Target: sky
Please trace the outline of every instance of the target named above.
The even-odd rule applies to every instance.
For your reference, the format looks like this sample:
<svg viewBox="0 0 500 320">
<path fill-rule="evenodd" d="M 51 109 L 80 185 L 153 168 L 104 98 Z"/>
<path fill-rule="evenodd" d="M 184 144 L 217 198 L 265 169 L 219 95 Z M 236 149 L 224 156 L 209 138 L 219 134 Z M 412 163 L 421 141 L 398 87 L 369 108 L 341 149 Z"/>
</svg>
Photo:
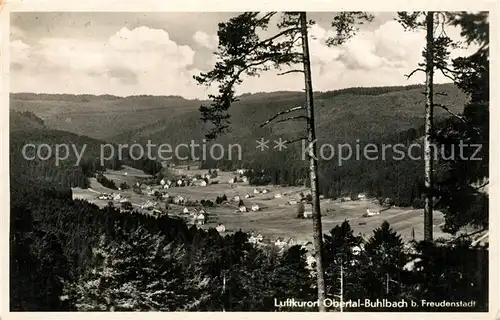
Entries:
<svg viewBox="0 0 500 320">
<path fill-rule="evenodd" d="M 210 70 L 216 62 L 214 52 L 218 45 L 217 33 L 218 23 L 226 21 L 237 13 L 219 13 L 209 12 L 177 13 L 37 12 L 13 12 L 11 16 L 10 45 L 10 84 L 11 92 L 90 94 L 108 94 L 123 96 L 146 94 L 153 95 L 176 95 L 188 98 L 204 99 L 217 88 L 200 87 L 192 76 Z M 362 26 L 356 36 L 340 47 L 328 47 L 324 41 L 332 34 L 330 23 L 335 13 L 309 13 L 309 17 L 317 22 L 310 30 L 310 42 L 312 78 L 314 91 L 326 91 L 351 87 L 407 85 L 424 82 L 424 73 L 417 73 L 408 80 L 405 75 L 412 71 L 422 59 L 421 53 L 425 43 L 424 31 L 405 31 L 395 19 L 396 13 L 375 13 L 374 22 Z M 280 76 L 278 71 L 268 71 L 257 77 L 245 77 L 243 83 L 236 88 L 236 94 L 287 90 L 292 91 L 302 90 L 304 86 L 303 75 L 296 73 Z M 454 39 L 459 39 L 460 30 L 449 26 L 446 33 Z M 452 57 L 472 52 L 475 48 L 467 48 L 453 51 Z M 434 81 L 441 83 L 450 81 L 437 73 Z"/>
</svg>

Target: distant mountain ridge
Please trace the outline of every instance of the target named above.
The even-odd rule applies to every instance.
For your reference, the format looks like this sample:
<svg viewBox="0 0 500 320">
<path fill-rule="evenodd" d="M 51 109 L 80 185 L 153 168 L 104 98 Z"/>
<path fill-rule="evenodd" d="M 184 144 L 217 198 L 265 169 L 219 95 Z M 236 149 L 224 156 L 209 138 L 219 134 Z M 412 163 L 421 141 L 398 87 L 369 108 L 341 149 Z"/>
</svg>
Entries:
<svg viewBox="0 0 500 320">
<path fill-rule="evenodd" d="M 209 101 L 190 100 L 173 96 L 153 96 L 145 95 L 125 97 L 117 97 L 109 95 L 98 96 L 86 95 L 12 93 L 10 105 L 11 110 L 22 112 L 29 111 L 42 118 L 48 127 L 113 142 L 127 142 L 152 140 L 163 141 L 167 139 L 172 143 L 184 142 L 193 139 L 199 141 L 203 139 L 207 124 L 202 123 L 200 119 L 199 107 Z M 424 87 L 419 85 L 396 87 L 352 88 L 315 93 L 318 137 L 329 137 L 334 133 L 339 140 L 351 140 L 354 136 L 363 137 L 377 135 L 386 132 L 400 131 L 419 126 L 424 114 Z M 247 139 L 271 134 L 282 135 L 287 138 L 300 134 L 305 126 L 301 122 L 273 124 L 267 128 L 260 128 L 259 124 L 281 110 L 299 105 L 304 102 L 303 92 L 280 91 L 279 92 L 243 94 L 230 110 L 233 132 L 221 139 Z M 447 105 L 455 112 L 461 112 L 466 99 L 465 95 L 451 84 L 436 85 L 435 92 L 445 92 L 449 96 L 436 96 L 436 101 Z M 436 118 L 446 116 L 444 111 L 436 109 Z"/>
<path fill-rule="evenodd" d="M 88 143 L 97 151 L 99 141 L 132 145 L 136 143 L 170 144 L 174 149 L 177 144 L 202 143 L 208 124 L 201 122 L 199 108 L 203 102 L 176 97 L 135 96 L 123 98 L 100 97 L 96 96 L 85 97 L 66 95 L 23 95 L 12 94 L 11 100 L 11 149 L 13 138 L 19 144 L 27 140 L 41 142 L 46 138 L 53 143 L 77 139 L 79 144 Z M 318 145 L 330 144 L 335 147 L 346 143 L 354 147 L 373 143 L 377 145 L 418 142 L 423 133 L 425 98 L 423 85 L 404 87 L 353 88 L 315 94 L 315 105 Z M 230 109 L 232 132 L 206 145 L 216 142 L 224 146 L 239 144 L 242 149 L 242 158 L 227 159 L 224 155 L 223 160 L 206 159 L 202 163 L 203 169 L 218 167 L 228 171 L 241 166 L 267 171 L 265 180 L 273 184 L 298 185 L 307 181 L 307 169 L 301 157 L 301 143 L 291 144 L 283 151 L 274 150 L 273 140 L 283 139 L 288 140 L 305 136 L 305 123 L 300 120 L 291 122 L 273 123 L 261 129 L 260 124 L 278 112 L 304 103 L 304 94 L 300 92 L 273 92 L 242 95 Z M 338 152 L 333 160 L 320 160 L 318 177 L 320 182 L 320 192 L 327 197 L 336 197 L 342 195 L 355 195 L 364 192 L 379 198 L 391 197 L 398 206 L 420 205 L 423 162 L 407 159 L 403 161 L 355 159 L 338 165 Z M 435 91 L 446 95 L 436 95 L 435 102 L 446 105 L 455 113 L 461 113 L 468 98 L 459 89 L 450 84 L 436 85 Z M 38 126 L 36 121 L 18 115 L 27 111 L 43 120 L 44 126 L 27 133 L 23 130 L 15 131 L 15 127 L 27 129 L 31 126 Z M 256 141 L 262 138 L 269 141 L 269 148 L 264 153 L 256 148 Z M 435 114 L 436 124 L 450 115 L 436 107 Z M 87 161 L 93 166 L 97 155 L 93 151 Z M 27 171 L 22 165 L 19 172 Z M 51 168 L 41 170 L 44 174 Z M 20 124 L 12 124 L 18 120 Z"/>
</svg>

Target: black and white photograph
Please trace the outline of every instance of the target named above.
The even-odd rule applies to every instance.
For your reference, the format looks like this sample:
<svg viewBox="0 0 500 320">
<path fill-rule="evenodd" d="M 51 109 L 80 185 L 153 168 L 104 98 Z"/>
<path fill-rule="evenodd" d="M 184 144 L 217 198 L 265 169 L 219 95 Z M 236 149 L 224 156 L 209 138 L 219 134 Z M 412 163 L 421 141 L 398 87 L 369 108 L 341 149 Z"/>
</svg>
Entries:
<svg viewBox="0 0 500 320">
<path fill-rule="evenodd" d="M 493 251 L 490 215 L 490 42 L 499 40 L 490 24 L 499 14 L 495 11 L 335 11 L 260 11 L 257 5 L 254 11 L 120 11 L 13 10 L 2 15 L 8 22 L 8 60 L 3 72 L 8 79 L 8 167 L 8 236 L 8 307 L 9 312 L 366 312 L 496 313 L 498 270 L 492 267 Z"/>
</svg>

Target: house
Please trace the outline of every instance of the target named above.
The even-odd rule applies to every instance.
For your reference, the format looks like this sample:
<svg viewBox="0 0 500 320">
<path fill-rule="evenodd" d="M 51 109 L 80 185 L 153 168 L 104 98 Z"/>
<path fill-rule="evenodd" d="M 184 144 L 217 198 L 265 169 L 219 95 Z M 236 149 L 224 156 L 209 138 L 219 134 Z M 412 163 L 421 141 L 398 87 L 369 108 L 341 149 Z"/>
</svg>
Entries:
<svg viewBox="0 0 500 320">
<path fill-rule="evenodd" d="M 131 201 L 130 200 L 126 198 L 123 198 L 118 202 L 123 203 Z"/>
<path fill-rule="evenodd" d="M 163 178 L 160 182 L 160 183 L 162 186 L 166 184 L 165 178 L 164 180 Z"/>
<path fill-rule="evenodd" d="M 275 243 L 276 246 L 281 247 L 285 246 L 288 243 L 282 238 L 278 238 Z"/>
<path fill-rule="evenodd" d="M 242 179 L 243 184 L 244 183 L 248 183 L 248 179 L 245 175 Z"/>
<path fill-rule="evenodd" d="M 163 187 L 163 189 L 169 189 L 170 185 L 169 184 L 165 184 Z"/>
<path fill-rule="evenodd" d="M 217 225 L 216 230 L 220 233 L 225 232 L 226 230 L 225 226 L 222 224 L 218 224 L 218 227 Z"/>
<path fill-rule="evenodd" d="M 107 194 L 102 194 L 98 196 L 98 199 L 103 200 L 111 200 L 114 198 L 111 195 Z"/>
<path fill-rule="evenodd" d="M 319 199 L 321 200 L 324 199 L 324 195 L 319 195 Z"/>
<path fill-rule="evenodd" d="M 245 198 L 249 199 L 247 198 L 253 198 L 254 196 L 247 193 L 245 196 Z"/>
<path fill-rule="evenodd" d="M 415 271 L 419 271 L 423 268 L 421 267 L 416 268 L 416 265 L 423 260 L 420 258 L 413 259 L 415 260 L 410 261 L 403 266 L 403 270 L 408 271 L 412 271 L 415 269 L 417 270 Z"/>
<path fill-rule="evenodd" d="M 260 194 L 261 193 L 260 190 L 259 191 L 256 187 L 253 192 L 255 194 Z"/>
<path fill-rule="evenodd" d="M 282 196 L 282 194 L 280 193 L 276 193 L 278 194 L 275 194 L 274 198 L 281 198 Z"/>
<path fill-rule="evenodd" d="M 306 212 L 305 210 L 303 214 L 304 218 L 312 218 L 312 211 L 310 210 L 307 210 Z"/>
<path fill-rule="evenodd" d="M 366 195 L 362 193 L 358 194 L 358 199 L 362 200 L 366 199 Z"/>
<path fill-rule="evenodd" d="M 236 197 L 233 197 L 233 200 L 234 202 L 238 202 L 242 199 L 238 196 L 234 196 Z"/>
<path fill-rule="evenodd" d="M 115 196 L 114 194 L 113 200 L 118 201 L 122 199 L 122 196 L 120 194 L 116 194 Z"/>
<path fill-rule="evenodd" d="M 239 209 L 240 212 L 247 212 L 248 211 L 246 207 L 244 206 L 240 206 Z"/>
<path fill-rule="evenodd" d="M 269 190 L 267 189 L 263 189 L 261 193 L 265 194 L 269 192 Z"/>
<path fill-rule="evenodd" d="M 252 235 L 248 238 L 248 242 L 253 244 L 257 243 L 257 240 L 254 235 Z"/>
<path fill-rule="evenodd" d="M 181 196 L 175 196 L 173 200 L 173 203 L 176 204 L 180 204 L 184 202 L 184 198 Z"/>
<path fill-rule="evenodd" d="M 238 169 L 237 172 L 237 174 L 242 175 L 246 174 L 245 173 L 245 169 Z"/>
<path fill-rule="evenodd" d="M 367 209 L 366 217 L 367 216 L 371 216 L 380 215 L 380 211 L 376 210 L 378 211 Z"/>
<path fill-rule="evenodd" d="M 189 209 L 186 207 L 184 207 L 183 212 L 185 214 L 189 214 Z"/>
<path fill-rule="evenodd" d="M 253 204 L 251 208 L 251 210 L 255 212 L 255 211 L 259 211 L 260 209 L 260 208 L 257 204 Z"/>
<path fill-rule="evenodd" d="M 155 204 L 151 201 L 147 200 L 149 201 L 147 201 L 141 205 L 141 209 L 149 209 L 153 208 Z"/>
<path fill-rule="evenodd" d="M 352 198 L 350 197 L 344 197 L 343 200 L 346 201 L 352 201 Z"/>
<path fill-rule="evenodd" d="M 183 182 L 183 181 L 179 179 L 177 182 L 177 186 L 182 186 Z"/>
<path fill-rule="evenodd" d="M 316 260 L 314 256 L 310 255 L 311 256 L 307 256 L 306 260 L 307 266 L 309 269 L 313 269 L 313 267 L 316 262 Z"/>
<path fill-rule="evenodd" d="M 353 246 L 355 247 L 352 247 L 351 251 L 353 255 L 358 255 L 360 254 L 362 250 L 361 247 L 357 246 Z"/>
<path fill-rule="evenodd" d="M 254 236 L 253 234 L 249 237 L 248 241 L 249 243 L 253 243 L 255 244 L 262 241 L 263 239 L 262 235 L 258 234 L 260 235 Z"/>
<path fill-rule="evenodd" d="M 206 187 L 207 186 L 207 182 L 204 180 L 202 180 L 200 184 L 201 187 Z"/>
<path fill-rule="evenodd" d="M 206 224 L 205 223 L 205 215 L 203 214 L 198 214 L 195 218 L 195 224 L 200 225 Z"/>
<path fill-rule="evenodd" d="M 190 213 L 189 211 L 189 216 L 193 218 L 194 220 L 198 214 L 198 213 L 195 208 L 194 211 L 193 209 Z"/>
<path fill-rule="evenodd" d="M 162 196 L 163 199 L 168 199 L 169 198 L 169 194 L 167 193 L 163 193 Z"/>
<path fill-rule="evenodd" d="M 233 178 L 232 178 L 228 180 L 228 183 L 232 184 L 235 183 L 235 179 Z"/>
<path fill-rule="evenodd" d="M 296 200 L 289 200 L 288 203 L 290 205 L 297 205 L 298 201 Z"/>
<path fill-rule="evenodd" d="M 383 205 L 389 206 L 394 204 L 394 202 L 391 198 L 387 198 L 383 201 Z"/>
</svg>

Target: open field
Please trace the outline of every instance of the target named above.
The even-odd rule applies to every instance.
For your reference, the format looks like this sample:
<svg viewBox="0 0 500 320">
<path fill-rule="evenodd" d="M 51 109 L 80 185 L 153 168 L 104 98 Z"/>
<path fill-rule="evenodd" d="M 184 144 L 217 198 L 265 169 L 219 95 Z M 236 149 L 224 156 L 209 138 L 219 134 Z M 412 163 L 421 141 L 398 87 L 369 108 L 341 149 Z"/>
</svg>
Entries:
<svg viewBox="0 0 500 320">
<path fill-rule="evenodd" d="M 300 192 L 306 193 L 308 189 L 301 187 L 284 187 L 266 186 L 270 193 L 254 195 L 253 191 L 256 187 L 243 183 L 230 184 L 226 181 L 235 175 L 229 172 L 219 172 L 219 176 L 214 179 L 220 183 L 206 186 L 173 187 L 167 190 L 168 194 L 172 196 L 178 195 L 191 200 L 210 200 L 214 201 L 216 197 L 225 194 L 230 201 L 234 196 L 240 196 L 247 208 L 256 203 L 262 210 L 255 212 L 237 212 L 237 203 L 232 201 L 227 205 L 207 209 L 208 221 L 202 228 L 214 227 L 219 223 L 223 223 L 226 227 L 227 232 L 232 232 L 240 229 L 247 232 L 261 233 L 265 240 L 275 241 L 279 236 L 287 239 L 291 238 L 300 243 L 311 241 L 312 219 L 296 219 L 296 206 L 286 204 L 291 199 L 297 199 Z M 369 237 L 374 229 L 380 226 L 383 221 L 387 220 L 396 231 L 406 240 L 410 240 L 413 228 L 417 240 L 423 239 L 423 209 L 398 208 L 394 207 L 385 210 L 380 206 L 374 204 L 369 200 L 358 200 L 339 203 L 330 199 L 324 199 L 321 204 L 323 215 L 322 220 L 324 233 L 328 233 L 331 229 L 345 220 L 349 221 L 355 233 Z M 74 198 L 80 198 L 94 203 L 100 206 L 106 206 L 109 201 L 96 199 L 99 193 L 112 193 L 117 191 L 105 188 L 94 179 L 90 179 L 91 185 L 90 189 L 73 188 Z M 126 167 L 121 170 L 109 170 L 106 174 L 107 178 L 114 180 L 118 184 L 122 182 L 132 185 L 139 180 L 148 176 L 141 171 L 130 167 Z M 139 195 L 130 190 L 120 191 L 122 196 L 130 200 L 135 207 L 154 197 L 145 194 Z M 450 236 L 442 232 L 439 227 L 444 221 L 443 215 L 439 212 L 434 213 L 435 238 Z M 368 210 L 381 210 L 380 215 L 369 217 L 361 217 Z M 173 205 L 168 214 L 181 213 L 182 207 Z M 206 171 L 195 169 L 184 172 L 192 175 L 206 173 Z M 284 195 L 278 199 L 273 196 L 279 193 Z M 246 200 L 245 194 L 255 196 Z M 176 173 L 182 173 L 183 168 L 179 168 Z"/>
</svg>

